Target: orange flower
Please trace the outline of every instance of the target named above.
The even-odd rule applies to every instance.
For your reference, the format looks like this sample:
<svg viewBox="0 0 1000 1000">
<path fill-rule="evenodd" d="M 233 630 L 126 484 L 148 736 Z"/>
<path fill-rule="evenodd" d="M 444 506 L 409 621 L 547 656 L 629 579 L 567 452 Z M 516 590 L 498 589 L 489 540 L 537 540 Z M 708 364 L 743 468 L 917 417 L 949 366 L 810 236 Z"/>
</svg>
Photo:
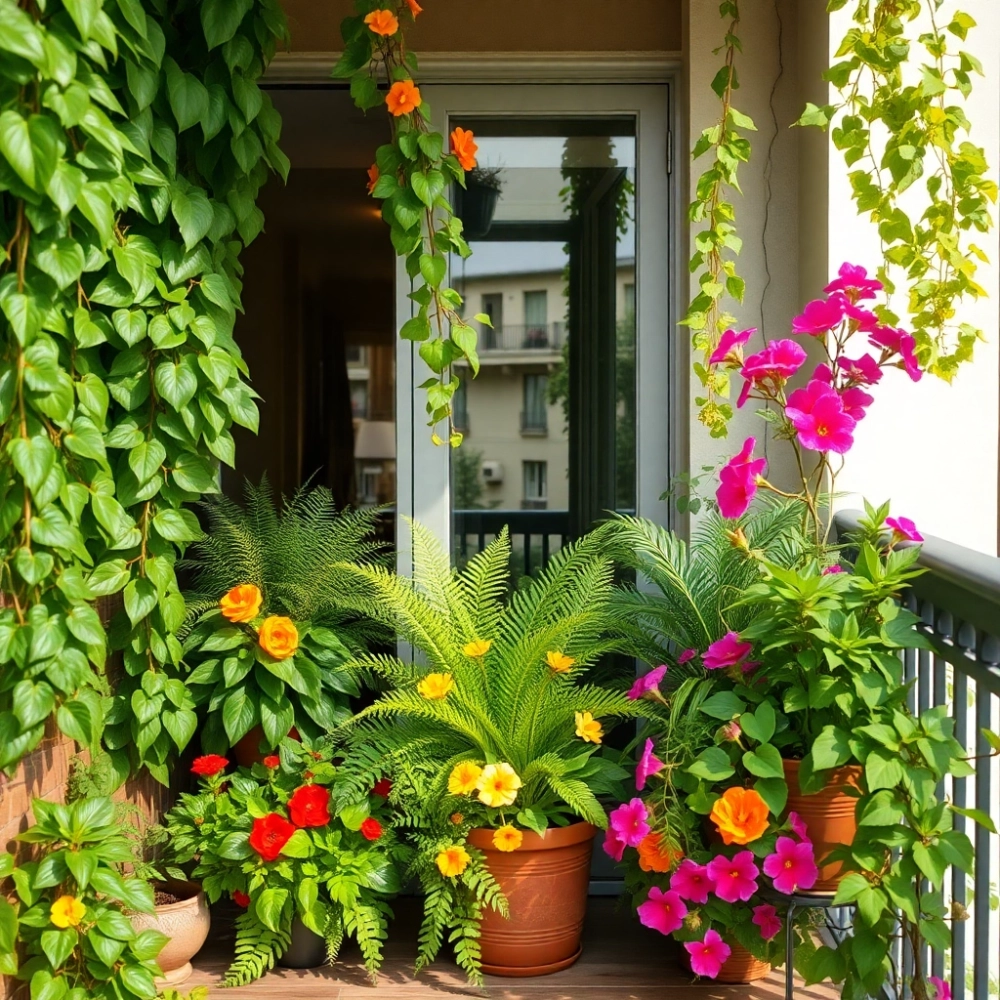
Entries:
<svg viewBox="0 0 1000 1000">
<path fill-rule="evenodd" d="M 410 113 L 422 104 L 419 88 L 410 80 L 403 80 L 393 83 L 386 96 L 385 102 L 392 115 L 396 117 Z"/>
<path fill-rule="evenodd" d="M 293 656 L 298 647 L 298 633 L 294 624 L 288 617 L 270 616 L 261 624 L 258 637 L 259 644 L 262 649 L 276 660 L 284 660 Z"/>
<path fill-rule="evenodd" d="M 755 790 L 733 787 L 726 790 L 713 806 L 710 817 L 715 824 L 726 845 L 735 844 L 745 845 L 757 840 L 766 832 L 768 825 L 768 806 Z"/>
<path fill-rule="evenodd" d="M 473 132 L 457 127 L 450 134 L 451 150 L 464 170 L 473 170 L 476 166 L 476 155 L 478 147 L 474 140 Z"/>
<path fill-rule="evenodd" d="M 662 834 L 653 832 L 644 837 L 638 846 L 639 862 L 641 870 L 664 873 L 669 871 L 674 863 L 682 859 L 682 852 L 673 850 L 664 841 Z"/>
<path fill-rule="evenodd" d="M 462 874 L 472 859 L 463 846 L 459 845 L 454 845 L 439 853 L 436 858 L 436 864 L 439 870 L 444 877 L 454 878 Z"/>
<path fill-rule="evenodd" d="M 377 164 L 373 163 L 368 169 L 367 173 L 368 177 L 367 192 L 370 196 L 373 194 L 377 182 L 380 176 L 380 172 Z"/>
<path fill-rule="evenodd" d="M 219 602 L 221 611 L 224 617 L 232 622 L 249 622 L 259 614 L 262 601 L 262 595 L 259 589 L 253 584 L 243 584 L 233 588 L 224 595 Z"/>
<path fill-rule="evenodd" d="M 557 673 L 564 673 L 569 671 L 576 662 L 575 659 L 559 651 L 548 651 L 546 655 L 546 662 L 550 669 Z"/>
<path fill-rule="evenodd" d="M 414 19 L 421 13 L 423 9 L 417 1 L 418 0 L 404 0 L 409 8 Z"/>
<path fill-rule="evenodd" d="M 391 36 L 397 33 L 399 25 L 396 15 L 389 9 L 374 10 L 364 18 L 364 22 L 370 29 L 374 33 L 381 36 Z"/>
</svg>

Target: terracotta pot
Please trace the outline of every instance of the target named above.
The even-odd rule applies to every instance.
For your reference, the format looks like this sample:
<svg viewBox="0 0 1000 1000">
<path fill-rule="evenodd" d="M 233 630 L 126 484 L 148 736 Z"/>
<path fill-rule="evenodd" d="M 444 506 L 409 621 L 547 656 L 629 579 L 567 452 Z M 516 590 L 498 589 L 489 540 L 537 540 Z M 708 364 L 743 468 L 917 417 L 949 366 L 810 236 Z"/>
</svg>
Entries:
<svg viewBox="0 0 1000 1000">
<path fill-rule="evenodd" d="M 266 749 L 262 752 L 259 748 L 264 738 L 264 732 L 262 726 L 258 724 L 249 731 L 230 749 L 236 763 L 240 766 L 250 768 L 254 763 L 263 763 L 264 757 L 274 752 L 274 748 Z M 293 727 L 288 735 L 294 739 L 300 739 L 297 729 Z"/>
<path fill-rule="evenodd" d="M 863 771 L 861 765 L 847 765 L 830 772 L 825 787 L 815 794 L 805 795 L 800 792 L 798 777 L 800 760 L 783 760 L 783 767 L 789 790 L 787 810 L 796 812 L 805 822 L 814 845 L 816 858 L 818 862 L 838 846 L 852 844 L 857 829 L 855 810 L 857 799 L 844 791 L 845 787 L 860 787 Z M 820 865 L 820 876 L 811 892 L 835 892 L 841 877 L 841 862 Z"/>
<path fill-rule="evenodd" d="M 753 982 L 767 976 L 771 970 L 771 964 L 758 959 L 748 950 L 738 943 L 728 942 L 731 948 L 731 953 L 722 966 L 716 981 L 722 983 L 740 984 Z"/>
<path fill-rule="evenodd" d="M 489 909 L 483 917 L 481 942 L 483 971 L 491 975 L 518 977 L 545 975 L 567 968 L 577 960 L 582 950 L 580 942 L 586 909 L 592 846 L 596 828 L 589 823 L 579 823 L 563 828 L 549 828 L 543 836 L 525 830 L 522 845 L 515 852 L 499 852 L 493 846 L 493 830 L 475 829 L 469 833 L 469 843 L 485 852 L 488 866 L 508 902 L 510 918 L 506 919 Z"/>
<path fill-rule="evenodd" d="M 205 894 L 192 886 L 190 897 L 171 904 L 157 905 L 155 914 L 133 914 L 130 921 L 137 932 L 152 929 L 158 930 L 170 938 L 156 960 L 163 974 L 156 982 L 157 989 L 175 988 L 186 981 L 192 974 L 191 960 L 199 951 L 207 939 L 210 927 L 210 914 Z M 175 886 L 169 886 L 169 891 L 176 892 Z"/>
</svg>

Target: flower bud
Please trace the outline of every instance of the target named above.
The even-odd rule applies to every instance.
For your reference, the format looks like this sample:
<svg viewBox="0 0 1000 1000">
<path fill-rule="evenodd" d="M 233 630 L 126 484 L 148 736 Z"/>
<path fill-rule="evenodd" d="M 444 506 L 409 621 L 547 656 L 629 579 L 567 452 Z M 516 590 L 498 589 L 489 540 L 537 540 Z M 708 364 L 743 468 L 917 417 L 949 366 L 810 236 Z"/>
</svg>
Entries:
<svg viewBox="0 0 1000 1000">
<path fill-rule="evenodd" d="M 725 741 L 736 742 L 740 739 L 742 732 L 740 725 L 734 719 L 720 728 L 719 733 L 720 738 Z"/>
<path fill-rule="evenodd" d="M 951 904 L 951 920 L 962 922 L 969 920 L 970 916 L 968 911 L 962 903 L 953 900 Z"/>
<path fill-rule="evenodd" d="M 684 925 L 689 931 L 696 932 L 702 927 L 702 920 L 699 911 L 695 910 L 688 913 L 684 920 Z"/>
<path fill-rule="evenodd" d="M 451 815 L 450 820 L 453 824 L 457 826 L 462 824 L 464 820 L 464 816 L 461 812 L 456 812 Z"/>
<path fill-rule="evenodd" d="M 749 552 L 750 549 L 748 540 L 742 528 L 737 528 L 734 530 L 728 530 L 725 532 L 733 547 L 742 551 Z"/>
</svg>

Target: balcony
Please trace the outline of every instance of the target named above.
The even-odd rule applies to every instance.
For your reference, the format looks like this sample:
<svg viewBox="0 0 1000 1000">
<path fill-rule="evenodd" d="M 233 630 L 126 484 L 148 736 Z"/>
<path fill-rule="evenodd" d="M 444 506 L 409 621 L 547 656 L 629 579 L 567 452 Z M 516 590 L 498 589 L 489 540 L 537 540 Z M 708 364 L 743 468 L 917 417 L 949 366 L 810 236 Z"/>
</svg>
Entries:
<svg viewBox="0 0 1000 1000">
<path fill-rule="evenodd" d="M 480 330 L 478 348 L 481 364 L 486 365 L 521 363 L 553 362 L 559 359 L 568 334 L 565 324 L 560 321 L 542 324 L 504 324 L 494 329 L 485 327 Z"/>
<path fill-rule="evenodd" d="M 548 427 L 547 412 L 543 409 L 535 412 L 527 411 L 521 411 L 520 416 L 520 432 L 522 436 L 539 437 L 543 437 L 548 435 Z"/>
</svg>

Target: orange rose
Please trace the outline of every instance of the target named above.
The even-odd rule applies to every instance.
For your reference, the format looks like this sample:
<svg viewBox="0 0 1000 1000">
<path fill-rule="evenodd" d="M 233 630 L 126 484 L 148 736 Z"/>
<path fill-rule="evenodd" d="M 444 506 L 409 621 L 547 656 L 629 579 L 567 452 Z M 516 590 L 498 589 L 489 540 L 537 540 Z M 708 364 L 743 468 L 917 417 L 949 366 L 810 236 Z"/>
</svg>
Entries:
<svg viewBox="0 0 1000 1000">
<path fill-rule="evenodd" d="M 464 170 L 473 170 L 476 166 L 476 155 L 478 147 L 474 140 L 473 132 L 457 127 L 450 134 L 451 150 Z"/>
<path fill-rule="evenodd" d="M 414 19 L 421 13 L 423 9 L 417 1 L 418 0 L 404 0 L 409 8 Z"/>
<path fill-rule="evenodd" d="M 715 803 L 710 814 L 710 819 L 714 822 L 726 845 L 734 844 L 745 845 L 758 839 L 767 831 L 769 807 L 755 790 L 733 787 L 726 790 Z"/>
<path fill-rule="evenodd" d="M 294 655 L 298 647 L 298 633 L 294 624 L 288 617 L 268 616 L 260 626 L 258 638 L 260 647 L 273 658 L 277 660 L 284 660 Z"/>
<path fill-rule="evenodd" d="M 397 16 L 390 10 L 384 9 L 372 11 L 364 18 L 364 22 L 370 29 L 374 33 L 381 36 L 391 36 L 397 33 L 399 26 Z"/>
<path fill-rule="evenodd" d="M 223 616 L 231 622 L 248 622 L 254 619 L 260 612 L 262 597 L 261 591 L 254 584 L 243 584 L 233 588 L 222 597 L 219 603 Z"/>
<path fill-rule="evenodd" d="M 373 194 L 377 182 L 380 176 L 380 172 L 377 164 L 373 163 L 368 169 L 367 173 L 368 177 L 367 192 L 370 196 Z"/>
<path fill-rule="evenodd" d="M 675 862 L 681 860 L 683 856 L 682 852 L 671 849 L 668 843 L 664 843 L 663 834 L 653 832 L 644 837 L 638 846 L 639 864 L 642 871 L 650 871 L 663 873 L 668 872 Z"/>
<path fill-rule="evenodd" d="M 410 113 L 422 104 L 419 88 L 410 80 L 403 80 L 393 83 L 386 96 L 385 102 L 392 115 L 396 117 Z"/>
</svg>

